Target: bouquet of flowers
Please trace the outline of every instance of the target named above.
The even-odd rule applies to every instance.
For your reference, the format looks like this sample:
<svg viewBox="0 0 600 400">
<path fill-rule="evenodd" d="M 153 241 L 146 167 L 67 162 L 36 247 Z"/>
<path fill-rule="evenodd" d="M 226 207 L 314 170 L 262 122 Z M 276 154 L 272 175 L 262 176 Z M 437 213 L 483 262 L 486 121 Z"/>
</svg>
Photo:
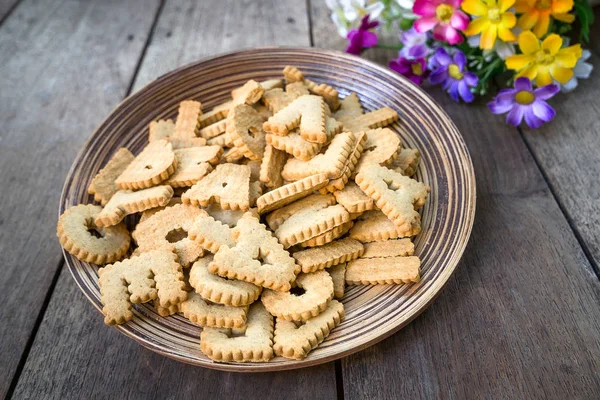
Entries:
<svg viewBox="0 0 600 400">
<path fill-rule="evenodd" d="M 537 128 L 554 118 L 556 111 L 545 102 L 560 91 L 569 92 L 576 88 L 578 79 L 588 79 L 593 67 L 587 61 L 591 52 L 582 49 L 581 44 L 570 45 L 571 26 L 577 18 L 580 26 L 579 42 L 589 42 L 589 32 L 594 16 L 587 0 L 325 0 L 332 12 L 331 18 L 338 28 L 339 34 L 349 40 L 348 53 L 359 55 L 364 49 L 373 47 L 398 50 L 398 57 L 389 62 L 389 67 L 419 86 L 427 81 L 434 86 L 440 84 L 454 101 L 472 102 L 477 94 L 482 96 L 500 89 L 488 106 L 493 114 L 507 114 L 506 122 L 517 127 L 523 120 L 531 128 Z M 400 42 L 392 46 L 379 44 L 378 35 L 384 32 L 395 32 Z"/>
</svg>

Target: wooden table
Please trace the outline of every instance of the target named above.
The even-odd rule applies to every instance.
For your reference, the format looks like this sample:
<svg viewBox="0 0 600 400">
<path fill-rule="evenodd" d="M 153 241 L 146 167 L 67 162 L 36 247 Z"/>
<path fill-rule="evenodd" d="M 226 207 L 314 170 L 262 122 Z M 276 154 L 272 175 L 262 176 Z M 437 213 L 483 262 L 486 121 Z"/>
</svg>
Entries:
<svg viewBox="0 0 600 400">
<path fill-rule="evenodd" d="M 489 114 L 483 101 L 470 106 L 458 105 L 436 89 L 429 90 L 453 118 L 466 139 L 475 165 L 478 189 L 477 215 L 472 238 L 458 269 L 437 301 L 408 327 L 379 344 L 347 358 L 313 368 L 279 373 L 246 375 L 219 372 L 181 364 L 155 354 L 103 324 L 102 319 L 77 288 L 65 266 L 55 234 L 58 198 L 67 172 L 77 152 L 97 124 L 125 97 L 171 69 L 207 56 L 235 49 L 269 45 L 308 46 L 343 49 L 346 42 L 338 37 L 323 0 L 237 0 L 118 0 L 110 1 L 42 0 L 0 0 L 0 270 L 0 396 L 19 398 L 144 398 L 323 398 L 327 399 L 394 398 L 600 398 L 600 183 L 600 29 L 595 25 L 591 47 L 595 69 L 591 79 L 582 83 L 573 96 L 560 95 L 552 101 L 559 114 L 555 121 L 536 132 L 504 126 L 502 117 Z M 383 62 L 388 55 L 369 51 L 368 56 Z"/>
</svg>

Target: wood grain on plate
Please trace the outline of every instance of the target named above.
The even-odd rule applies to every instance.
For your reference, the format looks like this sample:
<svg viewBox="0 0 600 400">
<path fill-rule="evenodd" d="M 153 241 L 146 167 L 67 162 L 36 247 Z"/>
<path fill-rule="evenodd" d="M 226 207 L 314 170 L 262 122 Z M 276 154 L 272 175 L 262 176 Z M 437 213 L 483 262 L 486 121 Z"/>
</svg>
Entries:
<svg viewBox="0 0 600 400">
<path fill-rule="evenodd" d="M 119 147 L 125 146 L 137 153 L 147 143 L 147 125 L 153 119 L 175 117 L 178 103 L 185 99 L 199 99 L 207 109 L 226 100 L 231 89 L 239 86 L 249 79 L 266 79 L 280 76 L 284 65 L 295 65 L 316 81 L 326 81 L 336 87 L 343 96 L 354 90 L 359 95 L 366 110 L 387 106 L 399 111 L 400 119 L 393 127 L 401 137 L 405 146 L 420 149 L 423 161 L 416 177 L 432 187 L 431 195 L 423 210 L 423 231 L 415 240 L 416 251 L 422 260 L 422 282 L 416 285 L 357 287 L 350 288 L 344 299 L 346 318 L 324 343 L 304 360 L 298 361 L 277 358 L 266 364 L 216 364 L 201 353 L 198 342 L 200 328 L 180 316 L 160 318 L 149 305 L 136 306 L 136 318 L 118 329 L 150 349 L 182 361 L 218 369 L 249 371 L 290 369 L 322 363 L 360 350 L 388 336 L 409 322 L 430 304 L 454 270 L 466 245 L 473 221 L 475 202 L 475 185 L 470 157 L 460 135 L 445 113 L 422 91 L 398 76 L 374 64 L 341 53 L 307 49 L 288 49 L 266 48 L 228 54 L 190 65 L 163 76 L 123 102 L 100 126 L 86 144 L 74 163 L 65 184 L 59 212 L 72 205 L 90 201 L 86 191 L 89 181 Z M 77 283 L 96 308 L 100 309 L 96 267 L 79 261 L 65 253 L 67 263 Z"/>
</svg>

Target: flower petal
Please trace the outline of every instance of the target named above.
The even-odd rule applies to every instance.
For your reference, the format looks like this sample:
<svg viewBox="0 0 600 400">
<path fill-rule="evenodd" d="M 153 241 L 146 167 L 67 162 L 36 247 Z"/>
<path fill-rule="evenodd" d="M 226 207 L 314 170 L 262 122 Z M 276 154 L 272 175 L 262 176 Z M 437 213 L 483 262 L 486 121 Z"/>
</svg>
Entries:
<svg viewBox="0 0 600 400">
<path fill-rule="evenodd" d="M 501 18 L 500 25 L 504 27 L 505 28 L 513 28 L 516 24 L 516 15 L 510 12 L 506 12 L 501 15 Z"/>
<path fill-rule="evenodd" d="M 531 10 L 535 4 L 536 0 L 530 1 L 532 0 L 517 0 L 514 5 L 516 12 L 520 14 L 525 13 Z"/>
<path fill-rule="evenodd" d="M 515 0 L 498 0 L 498 6 L 500 10 L 501 13 L 503 13 L 515 4 Z"/>
<path fill-rule="evenodd" d="M 514 88 L 518 91 L 524 91 L 531 92 L 532 90 L 532 86 L 531 82 L 528 78 L 524 77 L 520 77 L 515 80 Z"/>
<path fill-rule="evenodd" d="M 455 81 L 451 84 L 451 85 L 448 90 L 448 92 L 450 95 L 450 96 L 454 101 L 458 102 L 460 101 L 459 94 L 459 82 Z"/>
<path fill-rule="evenodd" d="M 539 100 L 534 102 L 532 105 L 532 109 L 535 116 L 545 122 L 548 122 L 553 119 L 556 113 L 555 110 L 544 101 Z"/>
<path fill-rule="evenodd" d="M 468 103 L 472 102 L 474 100 L 474 96 L 472 92 L 470 90 L 467 84 L 464 80 L 462 80 L 458 83 L 458 87 L 459 93 L 463 100 Z"/>
<path fill-rule="evenodd" d="M 461 72 L 464 71 L 466 64 L 467 59 L 466 58 L 465 54 L 459 50 L 454 54 L 453 59 L 454 63 L 458 66 Z"/>
<path fill-rule="evenodd" d="M 590 76 L 593 69 L 593 65 L 589 63 L 585 62 L 578 62 L 573 70 L 575 77 L 576 77 L 580 79 L 588 79 Z"/>
<path fill-rule="evenodd" d="M 503 114 L 508 112 L 514 107 L 514 103 L 506 103 L 502 104 L 495 101 L 491 101 L 487 105 L 490 111 L 494 114 Z"/>
<path fill-rule="evenodd" d="M 541 45 L 541 48 L 548 51 L 551 55 L 557 54 L 562 45 L 562 39 L 559 35 L 555 34 L 549 34 L 543 41 Z"/>
<path fill-rule="evenodd" d="M 464 80 L 469 86 L 473 87 L 477 86 L 478 80 L 478 78 L 476 74 L 472 72 L 469 71 L 464 73 Z"/>
<path fill-rule="evenodd" d="M 544 13 L 540 13 L 539 18 L 537 22 L 534 27 L 533 32 L 537 38 L 542 38 L 548 31 L 549 26 L 550 22 L 550 16 L 549 12 L 542 12 Z"/>
<path fill-rule="evenodd" d="M 463 0 L 446 0 L 442 1 L 442 2 L 449 5 L 453 8 L 455 9 L 459 9 L 461 5 L 462 1 Z"/>
<path fill-rule="evenodd" d="M 436 85 L 445 81 L 448 77 L 448 72 L 446 68 L 442 67 L 432 72 L 429 78 L 431 84 Z"/>
<path fill-rule="evenodd" d="M 513 70 L 520 70 L 524 68 L 536 59 L 530 55 L 519 54 L 517 55 L 513 55 L 506 58 L 505 62 L 508 69 Z"/>
<path fill-rule="evenodd" d="M 524 31 L 519 35 L 518 42 L 521 51 L 525 54 L 532 54 L 538 51 L 540 47 L 539 41 L 535 35 L 530 31 Z"/>
<path fill-rule="evenodd" d="M 572 0 L 556 0 L 552 1 L 552 11 L 558 13 L 566 13 L 570 11 L 573 7 L 574 5 L 574 1 Z"/>
<path fill-rule="evenodd" d="M 383 3 L 378 1 L 366 7 L 365 10 L 370 16 L 373 19 L 377 19 L 381 14 L 385 7 Z"/>
<path fill-rule="evenodd" d="M 532 80 L 537 76 L 538 68 L 537 64 L 532 64 L 520 71 L 517 75 L 517 77 L 526 77 Z"/>
<path fill-rule="evenodd" d="M 532 105 L 531 107 L 530 105 L 525 111 L 524 116 L 526 124 L 532 129 L 537 129 L 543 125 L 544 121 L 543 121 L 534 114 Z"/>
<path fill-rule="evenodd" d="M 534 93 L 536 100 L 547 100 L 551 98 L 560 91 L 558 85 L 552 84 L 551 85 L 547 85 L 542 87 L 537 88 L 534 92 Z"/>
<path fill-rule="evenodd" d="M 509 124 L 514 126 L 518 126 L 521 122 L 522 121 L 525 110 L 525 108 L 521 105 L 515 105 L 508 113 L 506 118 L 506 122 Z"/>
<path fill-rule="evenodd" d="M 454 28 L 461 31 L 465 30 L 469 24 L 470 19 L 469 18 L 466 14 L 461 11 L 457 10 L 453 13 L 453 14 L 450 20 L 450 25 Z"/>
<path fill-rule="evenodd" d="M 569 68 L 558 67 L 553 65 L 550 69 L 550 73 L 552 77 L 553 78 L 557 81 L 563 84 L 567 83 L 574 75 L 573 70 Z M 538 86 L 540 86 L 551 83 L 553 82 L 552 81 L 542 84 L 538 84 Z"/>
<path fill-rule="evenodd" d="M 489 50 L 493 49 L 497 36 L 497 25 L 493 24 L 489 24 L 487 28 L 483 30 L 480 42 L 480 48 L 484 49 Z"/>
<path fill-rule="evenodd" d="M 517 23 L 519 27 L 520 27 L 524 30 L 530 30 L 537 22 L 539 18 L 539 13 L 537 10 L 533 9 L 529 11 L 520 16 Z"/>
<path fill-rule="evenodd" d="M 537 86 L 539 87 L 551 84 L 553 80 L 549 70 L 548 71 L 548 67 L 540 65 L 539 67 L 538 65 L 538 70 L 535 81 Z"/>
<path fill-rule="evenodd" d="M 414 26 L 417 31 L 421 33 L 426 32 L 434 28 L 438 23 L 437 17 L 433 16 L 428 16 L 430 17 L 423 17 L 415 21 L 413 26 Z"/>
<path fill-rule="evenodd" d="M 563 13 L 557 13 L 553 12 L 552 14 L 553 18 L 554 18 L 562 22 L 569 23 L 569 24 L 575 21 L 575 15 L 566 13 L 562 14 Z"/>
<path fill-rule="evenodd" d="M 447 24 L 438 24 L 434 29 L 433 35 L 435 40 L 444 41 L 452 45 L 462 43 L 463 37 L 458 31 L 451 26 Z"/>
<path fill-rule="evenodd" d="M 414 14 L 425 17 L 431 17 L 436 15 L 436 5 L 432 1 L 424 0 L 416 0 L 413 6 L 412 10 Z"/>
<path fill-rule="evenodd" d="M 450 56 L 443 47 L 439 47 L 436 51 L 434 57 L 436 62 L 440 65 L 447 66 L 452 63 L 452 59 Z"/>
<path fill-rule="evenodd" d="M 504 42 L 512 42 L 517 40 L 517 38 L 511 30 L 501 25 L 499 26 L 498 27 L 498 35 L 500 39 Z"/>
<path fill-rule="evenodd" d="M 500 90 L 495 99 L 496 102 L 502 105 L 507 104 L 513 104 L 515 103 L 514 99 L 515 95 L 517 92 L 517 90 L 508 88 Z"/>
<path fill-rule="evenodd" d="M 398 60 L 393 60 L 389 62 L 389 68 L 403 75 L 409 72 L 410 70 L 410 66 L 403 63 Z"/>
<path fill-rule="evenodd" d="M 373 47 L 378 44 L 378 39 L 377 35 L 373 32 L 368 31 L 364 31 L 363 33 L 362 31 L 362 47 L 365 48 Z"/>
<path fill-rule="evenodd" d="M 473 16 L 482 16 L 487 15 L 488 7 L 480 0 L 466 0 L 462 2 L 461 7 L 464 11 Z"/>
<path fill-rule="evenodd" d="M 489 25 L 489 21 L 487 18 L 481 17 L 483 18 L 477 18 L 471 21 L 463 33 L 468 36 L 472 36 L 478 34 Z"/>
<path fill-rule="evenodd" d="M 573 91 L 578 85 L 578 81 L 576 77 L 571 78 L 566 84 L 562 85 L 561 83 L 561 91 L 567 93 Z"/>
</svg>

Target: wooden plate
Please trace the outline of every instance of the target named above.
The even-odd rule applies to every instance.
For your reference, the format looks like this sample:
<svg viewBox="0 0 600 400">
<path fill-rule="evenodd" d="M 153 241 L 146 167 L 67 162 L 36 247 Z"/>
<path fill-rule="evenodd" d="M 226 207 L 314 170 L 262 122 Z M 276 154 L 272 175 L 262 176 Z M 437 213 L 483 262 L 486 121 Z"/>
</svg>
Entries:
<svg viewBox="0 0 600 400">
<path fill-rule="evenodd" d="M 306 48 L 264 48 L 226 54 L 188 65 L 163 76 L 123 101 L 95 131 L 77 157 L 67 177 L 62 194 L 59 213 L 73 205 L 93 202 L 87 191 L 88 183 L 118 148 L 125 146 L 137 154 L 147 142 L 148 124 L 153 120 L 161 118 L 175 118 L 179 102 L 186 99 L 199 99 L 206 110 L 228 99 L 231 90 L 251 79 L 262 80 L 282 76 L 281 71 L 285 65 L 296 65 L 313 81 L 330 83 L 344 96 L 353 91 L 358 94 L 366 111 L 387 106 L 399 111 L 401 121 L 391 126 L 401 137 L 404 146 L 420 150 L 423 159 L 415 177 L 431 186 L 431 194 L 422 211 L 422 233 L 415 238 L 416 252 L 422 259 L 422 283 L 411 285 L 354 286 L 347 289 L 344 301 L 346 318 L 318 348 L 302 361 L 293 361 L 278 357 L 265 364 L 221 364 L 213 362 L 200 352 L 199 337 L 201 329 L 180 316 L 159 317 L 150 305 L 135 305 L 135 319 L 116 328 L 149 349 L 184 362 L 216 369 L 239 371 L 268 371 L 299 368 L 326 362 L 356 352 L 384 339 L 410 322 L 434 300 L 455 269 L 468 241 L 475 214 L 475 180 L 470 156 L 460 133 L 444 111 L 422 90 L 392 71 L 360 58 L 337 52 Z M 67 265 L 79 287 L 97 309 L 101 309 L 97 267 L 80 261 L 64 251 Z"/>
</svg>

